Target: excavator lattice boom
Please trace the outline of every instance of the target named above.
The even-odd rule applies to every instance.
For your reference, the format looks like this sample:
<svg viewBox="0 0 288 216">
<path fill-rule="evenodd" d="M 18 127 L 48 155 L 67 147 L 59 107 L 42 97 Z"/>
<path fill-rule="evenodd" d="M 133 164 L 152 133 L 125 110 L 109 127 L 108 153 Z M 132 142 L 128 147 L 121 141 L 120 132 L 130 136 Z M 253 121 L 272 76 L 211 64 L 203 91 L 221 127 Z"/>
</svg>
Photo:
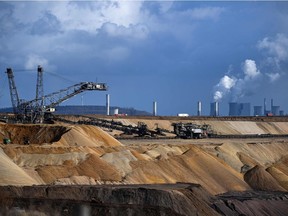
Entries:
<svg viewBox="0 0 288 216">
<path fill-rule="evenodd" d="M 34 123 L 43 122 L 45 119 L 46 114 L 50 114 L 55 111 L 55 107 L 64 101 L 72 97 L 85 91 L 92 91 L 96 90 L 101 91 L 106 91 L 108 88 L 106 84 L 107 83 L 84 82 L 79 83 L 53 93 L 46 95 L 43 94 L 43 68 L 40 66 L 38 66 L 37 80 L 36 89 L 36 98 L 32 100 L 28 101 L 24 101 L 20 100 L 18 94 L 15 83 L 14 78 L 13 72 L 11 68 L 7 69 L 10 91 L 14 114 L 21 117 L 22 122 L 29 121 Z"/>
<path fill-rule="evenodd" d="M 15 84 L 13 70 L 11 68 L 7 68 L 7 70 L 6 72 L 8 76 L 9 87 L 10 91 L 11 100 L 14 114 L 18 114 L 19 112 L 18 107 L 20 103 L 20 101 L 16 86 Z"/>
</svg>

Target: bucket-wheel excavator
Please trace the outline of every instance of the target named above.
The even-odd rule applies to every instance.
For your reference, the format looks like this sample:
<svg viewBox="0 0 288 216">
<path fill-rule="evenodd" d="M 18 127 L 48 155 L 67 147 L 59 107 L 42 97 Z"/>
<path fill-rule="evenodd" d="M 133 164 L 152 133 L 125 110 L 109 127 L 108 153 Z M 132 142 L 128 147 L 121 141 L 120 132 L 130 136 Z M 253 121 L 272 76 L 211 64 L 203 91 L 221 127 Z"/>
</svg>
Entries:
<svg viewBox="0 0 288 216">
<path fill-rule="evenodd" d="M 93 91 L 91 90 L 106 91 L 108 88 L 106 83 L 85 82 L 81 82 L 58 91 L 44 96 L 43 85 L 43 68 L 38 65 L 37 74 L 36 95 L 35 99 L 29 101 L 25 101 L 19 98 L 19 97 L 14 79 L 13 69 L 9 68 L 8 67 L 6 72 L 8 76 L 11 100 L 13 108 L 13 111 L 16 117 L 17 122 L 21 122 L 42 123 L 50 119 L 51 115 L 55 111 L 55 107 L 64 101 L 72 97 L 85 91 Z"/>
</svg>

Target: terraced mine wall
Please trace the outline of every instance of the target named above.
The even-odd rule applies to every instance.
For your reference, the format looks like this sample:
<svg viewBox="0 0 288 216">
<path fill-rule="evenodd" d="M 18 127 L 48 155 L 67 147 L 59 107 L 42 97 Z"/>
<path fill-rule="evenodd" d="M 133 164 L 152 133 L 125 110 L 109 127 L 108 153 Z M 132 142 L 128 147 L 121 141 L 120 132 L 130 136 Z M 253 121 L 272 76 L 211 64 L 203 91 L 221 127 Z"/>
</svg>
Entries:
<svg viewBox="0 0 288 216">
<path fill-rule="evenodd" d="M 260 117 L 169 117 L 163 117 L 155 116 L 157 117 L 145 116 L 108 116 L 88 115 L 94 117 L 116 121 L 117 121 L 124 125 L 128 125 L 137 126 L 138 122 L 142 122 L 146 124 L 151 131 L 157 127 L 164 129 L 168 131 L 173 131 L 172 123 L 178 122 L 189 123 L 193 123 L 198 125 L 202 125 L 206 124 L 210 125 L 212 129 L 214 134 L 221 135 L 260 135 L 267 134 L 284 135 L 288 134 L 288 117 L 284 116 Z M 61 116 L 62 118 L 66 118 L 76 122 L 79 120 L 83 120 L 83 116 Z"/>
<path fill-rule="evenodd" d="M 265 192 L 261 191 L 239 192 L 228 193 L 214 196 L 205 191 L 199 184 L 178 183 L 176 184 L 134 185 L 110 186 L 46 186 L 24 187 L 14 187 L 10 186 L 4 187 L 0 187 L 0 214 L 3 215 L 69 215 L 147 215 L 151 216 L 156 215 L 207 215 L 211 216 L 216 215 L 259 215 L 282 216 L 286 215 L 288 206 L 288 193 L 278 192 Z"/>
<path fill-rule="evenodd" d="M 0 143 L 0 207 L 0 215 L 73 215 L 77 215 L 81 212 L 109 215 L 208 215 L 285 215 L 288 211 L 287 202 L 288 180 L 288 141 L 287 137 L 251 139 L 210 139 L 188 140 L 178 139 L 156 140 L 117 140 L 111 136 L 111 132 L 92 125 L 57 123 L 50 125 L 16 125 L 0 123 L 1 137 L 10 136 L 12 142 L 8 144 Z M 259 129 L 258 123 L 265 124 L 268 131 L 272 132 L 277 126 L 282 124 L 284 133 L 287 122 L 283 121 L 239 121 L 225 120 L 219 122 L 210 119 L 217 127 L 223 123 L 224 133 L 235 124 L 245 127 L 250 125 Z M 145 120 L 151 129 L 157 123 L 170 127 L 173 120 L 117 118 L 117 120 L 130 124 Z M 23 143 L 23 136 L 29 136 L 32 141 L 28 144 Z M 234 126 L 234 130 L 241 130 Z"/>
</svg>

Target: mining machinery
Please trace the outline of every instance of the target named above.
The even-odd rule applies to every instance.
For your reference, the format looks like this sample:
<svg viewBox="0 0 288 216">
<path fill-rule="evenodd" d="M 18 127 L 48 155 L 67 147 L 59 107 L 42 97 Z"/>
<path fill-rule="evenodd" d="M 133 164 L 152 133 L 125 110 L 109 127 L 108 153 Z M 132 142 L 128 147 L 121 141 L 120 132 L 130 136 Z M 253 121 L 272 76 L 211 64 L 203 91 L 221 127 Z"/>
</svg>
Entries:
<svg viewBox="0 0 288 216">
<path fill-rule="evenodd" d="M 14 75 L 11 68 L 7 68 L 6 72 L 8 76 L 11 100 L 13 108 L 14 113 L 18 122 L 22 122 L 41 123 L 46 121 L 50 119 L 52 114 L 55 110 L 55 107 L 64 101 L 72 97 L 85 91 L 93 91 L 91 90 L 106 91 L 108 88 L 106 83 L 85 82 L 81 82 L 73 85 L 66 88 L 50 94 L 44 96 L 43 85 L 43 68 L 38 65 L 37 74 L 36 95 L 35 99 L 28 101 L 23 100 L 19 98 L 19 97 L 14 79 Z"/>
<path fill-rule="evenodd" d="M 124 132 L 121 136 L 122 138 L 126 138 L 130 136 L 124 136 L 127 135 L 131 135 L 131 137 L 138 137 L 153 138 L 166 137 L 166 133 L 174 134 L 172 133 L 174 132 L 160 128 L 156 124 L 156 129 L 149 129 L 147 125 L 143 122 L 138 122 L 137 125 L 126 125 L 119 121 L 98 118 L 89 116 L 81 115 L 77 115 L 78 118 L 82 119 L 77 121 L 72 121 L 59 116 L 55 116 L 54 120 L 70 124 L 79 124 L 92 125 L 111 130 L 116 130 Z"/>
<path fill-rule="evenodd" d="M 205 138 L 209 136 L 212 132 L 211 126 L 206 124 L 202 125 L 198 125 L 193 123 L 185 123 L 179 122 L 181 123 L 172 123 L 172 125 L 174 129 L 174 133 L 175 133 L 177 137 L 185 139 L 189 139 L 193 138 L 196 139 Z"/>
</svg>

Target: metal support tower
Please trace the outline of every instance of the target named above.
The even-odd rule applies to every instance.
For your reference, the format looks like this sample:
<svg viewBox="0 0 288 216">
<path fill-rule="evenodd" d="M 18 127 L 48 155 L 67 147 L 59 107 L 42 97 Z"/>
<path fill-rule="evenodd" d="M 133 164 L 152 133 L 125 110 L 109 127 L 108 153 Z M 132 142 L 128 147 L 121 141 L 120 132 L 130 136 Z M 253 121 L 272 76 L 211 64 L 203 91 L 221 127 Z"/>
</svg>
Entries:
<svg viewBox="0 0 288 216">
<path fill-rule="evenodd" d="M 10 91 L 11 100 L 13 108 L 13 112 L 16 114 L 20 113 L 19 112 L 18 107 L 20 102 L 16 86 L 15 84 L 13 72 L 11 68 L 7 68 L 7 71 L 6 72 L 8 76 L 8 79 Z"/>
<path fill-rule="evenodd" d="M 37 122 L 42 123 L 44 118 L 44 98 L 43 79 L 43 68 L 39 65 L 38 64 L 37 72 L 37 76 L 36 91 L 36 95 L 35 99 L 36 101 L 34 110 L 32 111 L 35 111 L 31 113 L 31 122 Z"/>
<path fill-rule="evenodd" d="M 39 64 L 37 71 L 37 76 L 36 93 L 36 99 L 38 103 L 37 102 L 37 106 L 42 108 L 44 104 L 44 97 L 43 99 L 44 95 L 43 82 L 43 69 Z"/>
</svg>

